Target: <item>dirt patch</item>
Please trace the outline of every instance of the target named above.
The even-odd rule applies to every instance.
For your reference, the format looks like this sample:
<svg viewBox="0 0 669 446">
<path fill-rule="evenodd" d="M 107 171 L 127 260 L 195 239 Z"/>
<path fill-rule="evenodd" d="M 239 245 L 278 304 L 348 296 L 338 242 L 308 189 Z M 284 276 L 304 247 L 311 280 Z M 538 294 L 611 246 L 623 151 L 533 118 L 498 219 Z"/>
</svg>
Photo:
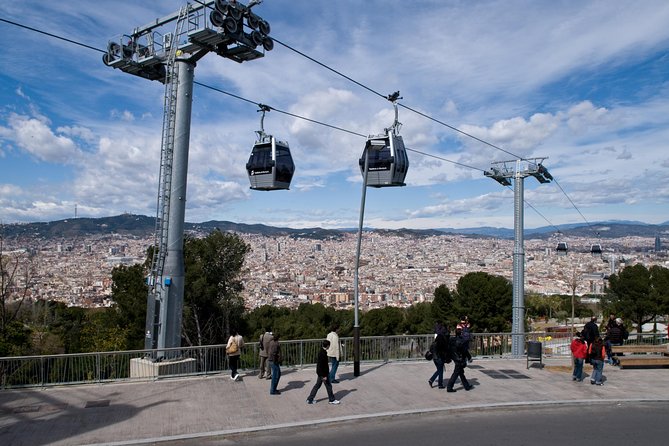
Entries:
<svg viewBox="0 0 669 446">
<path fill-rule="evenodd" d="M 544 369 L 548 371 L 555 372 L 571 373 L 574 369 L 570 366 L 562 365 L 546 365 L 545 364 Z"/>
</svg>

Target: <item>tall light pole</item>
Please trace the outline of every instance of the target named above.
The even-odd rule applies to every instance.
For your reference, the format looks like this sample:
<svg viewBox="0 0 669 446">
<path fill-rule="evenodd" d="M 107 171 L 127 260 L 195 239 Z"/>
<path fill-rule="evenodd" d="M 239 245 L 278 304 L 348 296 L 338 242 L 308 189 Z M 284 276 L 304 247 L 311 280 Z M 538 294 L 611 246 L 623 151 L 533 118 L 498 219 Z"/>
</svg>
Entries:
<svg viewBox="0 0 669 446">
<path fill-rule="evenodd" d="M 183 233 L 185 218 L 187 174 L 194 71 L 197 61 L 210 52 L 239 63 L 262 57 L 273 48 L 273 40 L 269 37 L 270 25 L 250 9 L 262 1 L 253 0 L 246 6 L 234 0 L 201 0 L 195 5 L 187 4 L 178 11 L 109 41 L 103 61 L 106 65 L 143 78 L 165 83 L 164 109 L 155 242 L 151 271 L 148 280 L 149 290 L 147 306 L 145 349 L 159 349 L 155 359 L 162 360 L 167 354 L 162 349 L 181 346 L 181 329 L 184 287 Z M 163 27 L 175 23 L 174 32 L 164 32 Z"/>
<path fill-rule="evenodd" d="M 529 160 L 525 159 L 492 163 L 493 165 L 489 171 L 485 171 L 484 175 L 493 179 L 508 188 L 512 184 L 511 179 L 513 179 L 514 191 L 514 239 L 513 262 L 513 290 L 512 313 L 512 355 L 516 357 L 523 356 L 524 352 L 524 242 L 524 178 L 531 176 L 535 177 L 540 183 L 549 183 L 553 178 L 542 163 L 546 158 L 534 158 Z"/>
<path fill-rule="evenodd" d="M 399 91 L 387 96 L 387 98 L 394 106 L 395 118 L 391 127 L 385 129 L 382 135 L 369 136 L 363 151 L 363 155 L 359 161 L 363 178 L 356 251 L 354 279 L 354 376 L 360 376 L 360 337 L 359 314 L 359 275 L 360 257 L 366 195 L 367 186 L 379 188 L 388 187 L 405 186 L 404 180 L 408 170 L 409 164 L 402 138 L 398 134 L 401 124 L 398 120 L 398 107 L 396 101 L 400 98 Z M 373 170 L 373 174 L 370 178 L 370 170 Z"/>
</svg>

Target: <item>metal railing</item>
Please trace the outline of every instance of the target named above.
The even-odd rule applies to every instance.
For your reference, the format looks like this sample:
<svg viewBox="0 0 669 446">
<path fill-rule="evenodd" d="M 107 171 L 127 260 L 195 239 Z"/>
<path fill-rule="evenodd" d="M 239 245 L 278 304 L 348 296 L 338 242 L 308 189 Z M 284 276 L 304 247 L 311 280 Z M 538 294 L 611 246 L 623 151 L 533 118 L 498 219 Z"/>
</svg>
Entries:
<svg viewBox="0 0 669 446">
<path fill-rule="evenodd" d="M 0 389 L 28 387 L 42 387 L 73 384 L 85 384 L 140 380 L 149 380 L 173 377 L 219 374 L 229 371 L 225 345 L 211 345 L 209 346 L 162 349 L 165 357 L 176 359 L 155 362 L 150 359 L 157 356 L 155 350 L 142 350 L 35 356 L 0 357 Z M 406 361 L 422 359 L 433 338 L 432 334 L 417 335 L 361 337 L 361 362 L 373 362 Z M 512 337 L 510 333 L 479 333 L 471 335 L 470 352 L 474 357 L 485 358 L 505 357 L 511 354 Z M 314 364 L 323 339 L 309 340 L 281 341 L 283 367 L 300 368 Z M 568 333 L 525 333 L 525 340 L 542 342 L 544 356 L 569 357 L 571 338 Z M 241 352 L 240 368 L 246 372 L 257 371 L 259 367 L 259 356 L 258 343 L 246 343 Z M 664 334 L 631 334 L 625 345 L 666 343 L 668 337 Z M 344 364 L 353 362 L 353 338 L 341 338 L 343 355 L 340 359 Z"/>
</svg>

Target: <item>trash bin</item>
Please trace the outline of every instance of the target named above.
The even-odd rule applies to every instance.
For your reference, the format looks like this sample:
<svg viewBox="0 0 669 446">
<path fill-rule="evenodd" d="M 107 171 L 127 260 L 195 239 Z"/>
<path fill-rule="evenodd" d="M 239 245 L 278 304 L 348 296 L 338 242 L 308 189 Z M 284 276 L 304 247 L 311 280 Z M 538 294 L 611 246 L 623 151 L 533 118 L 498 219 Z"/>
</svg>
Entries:
<svg viewBox="0 0 669 446">
<path fill-rule="evenodd" d="M 527 346 L 527 367 L 529 370 L 529 363 L 532 361 L 537 361 L 540 363 L 540 367 L 542 367 L 542 343 L 537 341 L 528 341 Z"/>
</svg>

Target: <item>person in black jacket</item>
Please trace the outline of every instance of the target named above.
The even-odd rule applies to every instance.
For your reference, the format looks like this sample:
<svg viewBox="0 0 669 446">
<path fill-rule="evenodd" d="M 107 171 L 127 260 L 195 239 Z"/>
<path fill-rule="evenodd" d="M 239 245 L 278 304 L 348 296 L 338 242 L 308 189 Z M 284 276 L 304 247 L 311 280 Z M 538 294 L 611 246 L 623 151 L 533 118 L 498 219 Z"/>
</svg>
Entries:
<svg viewBox="0 0 669 446">
<path fill-rule="evenodd" d="M 438 388 L 442 389 L 444 388 L 443 379 L 444 365 L 446 362 L 450 362 L 449 353 L 449 342 L 448 344 L 449 335 L 447 329 L 436 333 L 435 338 L 431 346 L 432 358 L 436 368 L 436 370 L 428 381 L 428 384 L 432 387 L 435 380 L 437 380 Z"/>
<path fill-rule="evenodd" d="M 447 392 L 455 392 L 454 386 L 456 381 L 459 377 L 465 390 L 470 391 L 473 387 L 467 380 L 464 373 L 464 370 L 467 364 L 467 343 L 463 338 L 461 329 L 457 327 L 454 338 L 453 336 L 449 342 L 451 357 L 454 364 L 454 370 L 447 384 Z"/>
<path fill-rule="evenodd" d="M 617 318 L 614 324 L 608 328 L 605 340 L 605 344 L 607 356 L 607 362 L 610 364 L 618 364 L 619 362 L 613 354 L 612 350 L 612 346 L 619 346 L 623 345 L 624 341 L 629 336 L 624 326 L 621 318 Z"/>
<path fill-rule="evenodd" d="M 329 403 L 334 405 L 341 404 L 334 396 L 331 383 L 329 379 L 329 367 L 327 351 L 330 346 L 330 341 L 326 339 L 322 343 L 322 347 L 318 354 L 316 371 L 317 373 L 317 379 L 306 401 L 309 404 L 313 404 L 316 395 L 322 384 L 325 384 L 326 390 L 328 395 Z"/>
<path fill-rule="evenodd" d="M 600 337 L 599 330 L 597 323 L 597 316 L 592 316 L 590 321 L 584 325 L 583 333 L 585 340 L 589 345 L 593 343 L 596 339 Z"/>
</svg>

